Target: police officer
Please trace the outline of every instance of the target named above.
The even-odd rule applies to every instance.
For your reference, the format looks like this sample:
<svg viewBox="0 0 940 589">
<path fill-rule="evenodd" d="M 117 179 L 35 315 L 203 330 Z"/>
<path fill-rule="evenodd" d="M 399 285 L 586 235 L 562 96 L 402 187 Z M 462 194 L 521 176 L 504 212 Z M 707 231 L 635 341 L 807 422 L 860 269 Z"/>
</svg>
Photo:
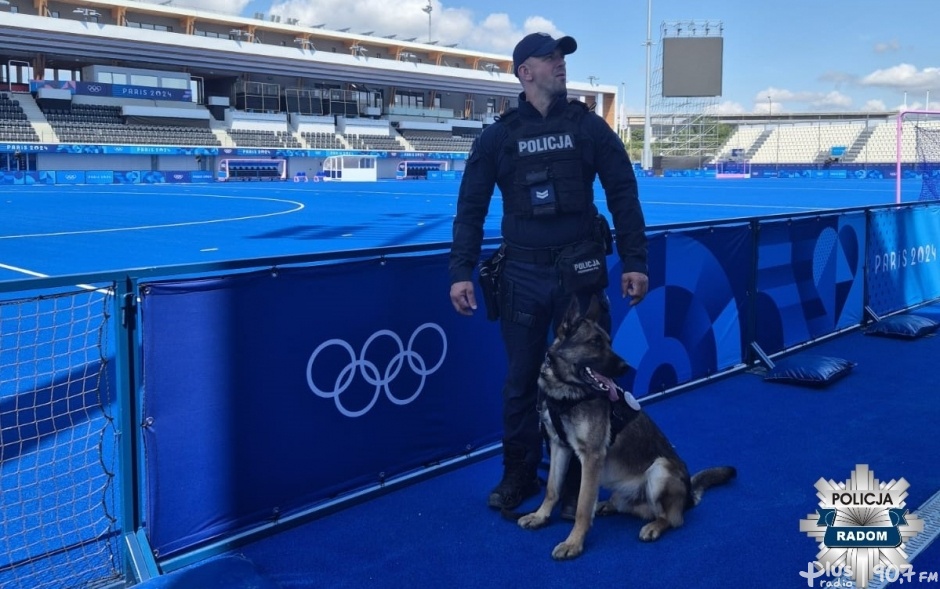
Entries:
<svg viewBox="0 0 940 589">
<path fill-rule="evenodd" d="M 542 458 L 542 440 L 536 406 L 538 373 L 553 330 L 576 295 L 584 309 L 593 294 L 601 297 L 606 328 L 610 331 L 610 303 L 605 294 L 607 279 L 604 233 L 610 230 L 594 203 L 593 180 L 600 178 L 613 219 L 616 250 L 622 263 L 621 292 L 634 305 L 644 298 L 648 290 L 646 225 L 638 197 L 637 181 L 623 143 L 603 119 L 593 113 L 581 102 L 567 100 L 565 56 L 577 50 L 576 40 L 567 36 L 556 39 L 542 32 L 524 36 L 513 51 L 513 70 L 523 86 L 516 109 L 509 110 L 481 132 L 469 155 L 459 191 L 449 264 L 451 301 L 458 314 L 471 315 L 478 305 L 472 277 L 481 251 L 484 223 L 495 186 L 499 186 L 503 207 L 501 229 L 505 259 L 499 282 L 498 307 L 501 333 L 508 357 L 508 371 L 503 390 L 503 478 L 487 498 L 489 507 L 513 510 L 525 499 L 539 492 L 537 468 Z M 565 493 L 574 492 L 574 498 L 563 498 L 563 509 L 575 502 L 580 468 L 571 470 Z"/>
</svg>

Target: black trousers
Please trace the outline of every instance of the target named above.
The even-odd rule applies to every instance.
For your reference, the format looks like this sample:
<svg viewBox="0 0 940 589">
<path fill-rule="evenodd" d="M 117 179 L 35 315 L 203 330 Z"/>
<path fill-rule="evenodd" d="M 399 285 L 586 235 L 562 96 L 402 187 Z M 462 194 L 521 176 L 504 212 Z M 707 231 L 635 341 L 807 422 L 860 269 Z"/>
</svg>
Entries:
<svg viewBox="0 0 940 589">
<path fill-rule="evenodd" d="M 604 290 L 580 292 L 576 295 L 566 294 L 560 284 L 558 271 L 553 263 L 531 263 L 507 258 L 501 279 L 500 326 L 508 361 L 508 370 L 503 389 L 503 446 L 525 447 L 525 462 L 532 467 L 537 467 L 542 458 L 543 443 L 537 411 L 538 391 L 537 378 L 547 349 L 554 337 L 556 327 L 563 319 L 574 295 L 578 298 L 582 311 L 586 309 L 593 295 L 598 295 L 603 311 L 599 320 L 604 329 L 610 330 L 610 302 Z"/>
</svg>

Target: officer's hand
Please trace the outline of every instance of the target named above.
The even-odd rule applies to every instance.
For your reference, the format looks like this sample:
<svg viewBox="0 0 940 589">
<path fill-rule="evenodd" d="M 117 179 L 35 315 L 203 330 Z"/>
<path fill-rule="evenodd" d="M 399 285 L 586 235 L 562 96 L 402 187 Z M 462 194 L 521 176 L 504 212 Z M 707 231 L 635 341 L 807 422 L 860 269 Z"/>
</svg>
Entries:
<svg viewBox="0 0 940 589">
<path fill-rule="evenodd" d="M 462 281 L 451 284 L 450 299 L 455 310 L 462 315 L 470 316 L 477 307 L 473 283 L 470 281 Z"/>
<path fill-rule="evenodd" d="M 634 305 L 640 302 L 647 294 L 649 285 L 648 276 L 642 273 L 636 272 L 630 272 L 622 274 L 622 295 L 624 298 L 631 297 L 630 305 Z"/>
</svg>

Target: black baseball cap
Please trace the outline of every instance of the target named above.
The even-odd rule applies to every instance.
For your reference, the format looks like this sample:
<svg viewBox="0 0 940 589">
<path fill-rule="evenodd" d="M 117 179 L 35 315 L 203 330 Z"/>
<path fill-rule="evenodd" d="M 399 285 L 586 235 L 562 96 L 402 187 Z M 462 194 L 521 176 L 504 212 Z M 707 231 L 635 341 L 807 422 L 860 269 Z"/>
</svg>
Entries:
<svg viewBox="0 0 940 589">
<path fill-rule="evenodd" d="M 516 44 L 513 54 L 513 72 L 518 78 L 518 69 L 520 65 L 530 57 L 537 56 L 545 56 L 549 55 L 559 48 L 564 56 L 575 52 L 577 48 L 577 43 L 573 37 L 565 36 L 555 39 L 545 33 L 533 33 L 526 36 Z"/>
</svg>

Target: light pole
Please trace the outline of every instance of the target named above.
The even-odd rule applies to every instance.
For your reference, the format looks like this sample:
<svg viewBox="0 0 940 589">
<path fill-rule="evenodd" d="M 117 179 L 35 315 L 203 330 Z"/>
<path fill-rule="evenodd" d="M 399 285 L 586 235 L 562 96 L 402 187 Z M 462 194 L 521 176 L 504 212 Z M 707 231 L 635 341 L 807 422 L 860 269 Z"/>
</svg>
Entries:
<svg viewBox="0 0 940 589">
<path fill-rule="evenodd" d="M 775 139 L 775 170 L 779 176 L 779 142 L 780 144 L 779 128 L 775 128 L 773 132 Z M 768 126 L 772 118 L 772 97 L 768 94 Z"/>
<path fill-rule="evenodd" d="M 652 170 L 652 155 L 651 142 L 652 138 L 651 113 L 651 51 L 652 47 L 651 30 L 652 8 L 652 0 L 648 0 L 647 29 L 647 36 L 645 44 L 646 50 L 645 95 L 644 116 L 644 131 L 643 148 L 641 158 L 641 167 L 645 170 Z"/>
<path fill-rule="evenodd" d="M 428 14 L 428 43 L 430 43 L 432 39 L 432 34 L 431 21 L 433 8 L 430 0 L 428 0 L 428 4 L 421 10 Z"/>
<path fill-rule="evenodd" d="M 625 116 L 626 116 L 625 105 L 625 82 L 623 80 L 621 84 L 620 103 L 619 108 L 619 127 L 618 131 L 622 141 L 626 144 L 628 143 L 625 132 L 627 126 Z"/>
</svg>

